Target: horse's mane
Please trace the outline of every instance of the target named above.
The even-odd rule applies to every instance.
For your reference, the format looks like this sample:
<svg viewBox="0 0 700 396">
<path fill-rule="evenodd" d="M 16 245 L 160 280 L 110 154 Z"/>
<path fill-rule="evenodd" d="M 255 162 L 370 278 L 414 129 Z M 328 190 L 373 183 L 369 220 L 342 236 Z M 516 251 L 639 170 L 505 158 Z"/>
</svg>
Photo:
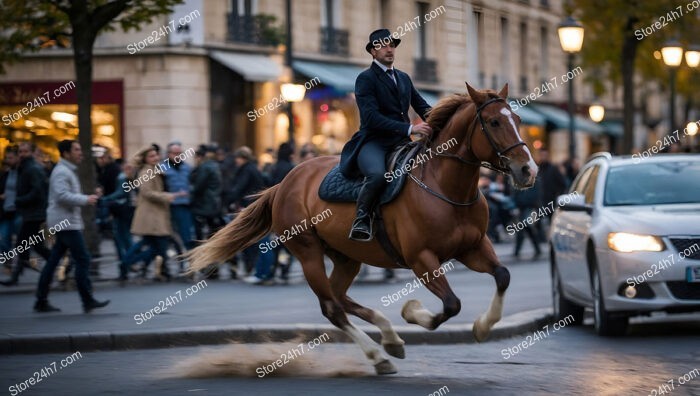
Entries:
<svg viewBox="0 0 700 396">
<path fill-rule="evenodd" d="M 457 93 L 440 99 L 439 101 L 431 110 L 426 121 L 434 131 L 431 141 L 435 139 L 440 131 L 447 125 L 450 120 L 461 107 L 473 103 L 472 99 L 468 94 L 462 93 Z M 490 98 L 497 97 L 497 93 L 490 90 L 484 91 Z"/>
<path fill-rule="evenodd" d="M 462 106 L 473 102 L 471 98 L 468 94 L 454 94 L 440 99 L 436 106 L 432 108 L 427 118 L 427 122 L 433 130 L 436 133 L 443 129 L 458 109 Z"/>
</svg>

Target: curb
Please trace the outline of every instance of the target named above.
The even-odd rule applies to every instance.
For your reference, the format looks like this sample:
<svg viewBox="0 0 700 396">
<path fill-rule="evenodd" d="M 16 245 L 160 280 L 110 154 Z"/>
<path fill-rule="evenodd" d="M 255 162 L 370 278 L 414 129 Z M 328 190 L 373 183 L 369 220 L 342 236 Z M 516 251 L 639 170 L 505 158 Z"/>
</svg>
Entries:
<svg viewBox="0 0 700 396">
<path fill-rule="evenodd" d="M 178 347 L 232 343 L 257 343 L 295 341 L 310 341 L 326 332 L 334 342 L 351 343 L 350 338 L 332 325 L 298 324 L 294 325 L 258 325 L 204 326 L 158 330 L 106 332 L 58 333 L 27 335 L 0 335 L 0 355 L 13 354 L 35 354 L 125 350 Z M 440 329 L 431 332 L 417 326 L 402 325 L 394 327 L 407 344 L 442 344 L 475 343 L 472 331 L 472 323 L 466 324 L 443 325 Z M 542 308 L 507 316 L 494 326 L 488 340 L 492 341 L 511 337 L 536 330 L 552 320 L 551 308 Z M 357 326 L 379 343 L 380 331 L 375 326 Z"/>
</svg>

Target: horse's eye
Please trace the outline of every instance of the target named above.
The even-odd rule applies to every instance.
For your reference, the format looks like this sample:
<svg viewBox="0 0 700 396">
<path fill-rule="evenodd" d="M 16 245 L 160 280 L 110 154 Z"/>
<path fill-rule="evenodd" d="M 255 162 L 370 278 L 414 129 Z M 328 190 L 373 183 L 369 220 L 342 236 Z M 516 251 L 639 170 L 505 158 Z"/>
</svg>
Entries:
<svg viewBox="0 0 700 396">
<path fill-rule="evenodd" d="M 498 120 L 496 119 L 490 121 L 490 126 L 496 128 L 500 126 L 498 125 L 500 125 Z"/>
</svg>

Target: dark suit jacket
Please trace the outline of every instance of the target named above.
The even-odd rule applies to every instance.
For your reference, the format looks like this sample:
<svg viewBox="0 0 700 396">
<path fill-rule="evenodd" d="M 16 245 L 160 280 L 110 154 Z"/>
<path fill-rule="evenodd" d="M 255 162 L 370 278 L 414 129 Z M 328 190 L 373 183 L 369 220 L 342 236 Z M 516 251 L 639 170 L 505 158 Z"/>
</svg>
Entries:
<svg viewBox="0 0 700 396">
<path fill-rule="evenodd" d="M 356 79 L 355 90 L 356 101 L 359 109 L 361 121 L 360 129 L 344 147 L 341 154 L 340 169 L 342 173 L 348 177 L 356 177 L 359 171 L 356 163 L 358 154 L 363 144 L 370 140 L 377 140 L 385 146 L 396 146 L 409 140 L 407 133 L 410 123 L 408 112 L 409 104 L 424 121 L 427 113 L 431 108 L 420 95 L 414 87 L 410 78 L 407 74 L 394 68 L 398 85 L 373 61 L 371 66 L 360 74 Z"/>
</svg>

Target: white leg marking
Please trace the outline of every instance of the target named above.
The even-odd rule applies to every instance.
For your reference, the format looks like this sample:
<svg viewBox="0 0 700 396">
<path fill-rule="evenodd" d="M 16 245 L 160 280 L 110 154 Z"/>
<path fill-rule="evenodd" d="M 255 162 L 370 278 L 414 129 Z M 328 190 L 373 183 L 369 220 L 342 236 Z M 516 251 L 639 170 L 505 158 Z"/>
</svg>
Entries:
<svg viewBox="0 0 700 396">
<path fill-rule="evenodd" d="M 477 341 L 483 341 L 488 335 L 492 327 L 501 319 L 503 306 L 503 296 L 497 292 L 496 293 L 490 304 L 489 309 L 483 314 L 479 316 L 473 327 L 473 332 Z"/>
<path fill-rule="evenodd" d="M 373 341 L 366 333 L 358 329 L 352 325 L 350 325 L 343 328 L 342 330 L 351 337 L 356 344 L 358 344 L 369 360 L 372 360 L 373 364 L 377 364 L 383 361 L 388 360 L 388 356 L 380 349 L 378 344 Z"/>
<path fill-rule="evenodd" d="M 392 327 L 391 323 L 381 312 L 374 310 L 374 319 L 373 323 L 379 328 L 382 334 L 382 344 L 399 344 L 403 345 L 404 342 Z"/>
<path fill-rule="evenodd" d="M 428 310 L 417 300 L 411 300 L 406 302 L 402 310 L 402 316 L 408 323 L 417 324 L 427 329 L 432 330 L 433 328 L 433 319 L 434 315 Z"/>
</svg>

